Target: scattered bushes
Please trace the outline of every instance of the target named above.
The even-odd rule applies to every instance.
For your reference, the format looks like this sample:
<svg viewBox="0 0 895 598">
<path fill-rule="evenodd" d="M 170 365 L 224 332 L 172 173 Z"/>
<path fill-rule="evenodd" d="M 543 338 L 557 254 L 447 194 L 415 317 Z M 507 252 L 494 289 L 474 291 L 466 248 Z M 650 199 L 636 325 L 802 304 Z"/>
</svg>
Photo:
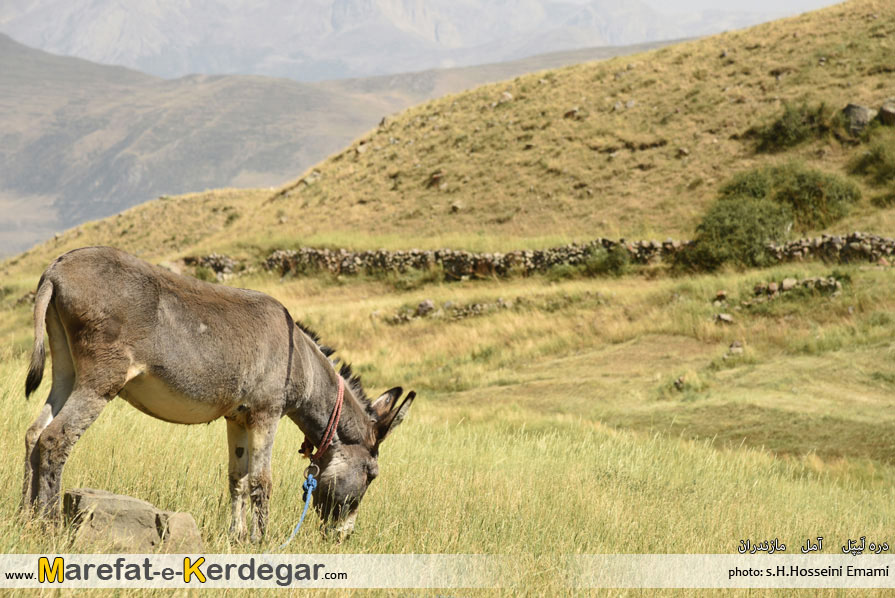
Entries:
<svg viewBox="0 0 895 598">
<path fill-rule="evenodd" d="M 797 163 L 761 168 L 737 174 L 721 188 L 718 200 L 708 211 L 698 227 L 694 242 L 688 250 L 678 253 L 676 265 L 693 270 L 713 270 L 726 263 L 747 267 L 762 267 L 772 262 L 766 248 L 768 244 L 783 242 L 793 227 L 803 230 L 822 228 L 844 217 L 861 195 L 857 186 L 843 177 L 809 169 Z"/>
</svg>

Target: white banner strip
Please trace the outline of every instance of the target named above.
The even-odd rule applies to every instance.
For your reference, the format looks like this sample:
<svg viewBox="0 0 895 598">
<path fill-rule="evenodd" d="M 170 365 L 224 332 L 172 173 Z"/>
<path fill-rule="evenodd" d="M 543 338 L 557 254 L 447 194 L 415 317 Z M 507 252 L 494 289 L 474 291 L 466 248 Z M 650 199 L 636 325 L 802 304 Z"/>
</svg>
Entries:
<svg viewBox="0 0 895 598">
<path fill-rule="evenodd" d="M 518 560 L 504 555 L 378 555 L 208 554 L 204 555 L 32 554 L 0 554 L 0 588 L 390 588 L 415 589 L 512 587 L 520 583 Z M 557 584 L 578 588 L 895 588 L 895 555 L 881 554 L 740 555 L 646 554 L 560 556 L 541 565 L 551 570 Z"/>
<path fill-rule="evenodd" d="M 500 557 L 479 555 L 333 555 L 252 554 L 161 555 L 73 554 L 7 554 L 0 556 L 0 588 L 347 588 L 485 588 L 500 587 Z"/>
<path fill-rule="evenodd" d="M 684 554 L 659 554 L 645 555 L 624 554 L 620 555 L 581 555 L 569 558 L 570 586 L 582 588 L 895 588 L 895 555 L 863 554 L 855 556 L 848 554 L 815 554 L 809 555 L 787 554 L 763 555 L 710 554 L 706 555 Z"/>
</svg>

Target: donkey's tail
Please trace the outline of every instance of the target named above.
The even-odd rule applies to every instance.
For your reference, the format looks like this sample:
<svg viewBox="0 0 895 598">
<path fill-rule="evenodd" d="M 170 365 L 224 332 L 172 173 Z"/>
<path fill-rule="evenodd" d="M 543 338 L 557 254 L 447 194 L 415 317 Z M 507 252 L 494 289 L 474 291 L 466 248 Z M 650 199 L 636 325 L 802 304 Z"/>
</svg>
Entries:
<svg viewBox="0 0 895 598">
<path fill-rule="evenodd" d="M 46 312 L 54 289 L 53 283 L 46 277 L 42 277 L 35 299 L 34 310 L 34 331 L 35 337 L 29 370 L 27 375 L 25 391 L 27 398 L 37 389 L 41 382 L 43 376 L 45 363 L 45 347 L 44 340 Z"/>
</svg>

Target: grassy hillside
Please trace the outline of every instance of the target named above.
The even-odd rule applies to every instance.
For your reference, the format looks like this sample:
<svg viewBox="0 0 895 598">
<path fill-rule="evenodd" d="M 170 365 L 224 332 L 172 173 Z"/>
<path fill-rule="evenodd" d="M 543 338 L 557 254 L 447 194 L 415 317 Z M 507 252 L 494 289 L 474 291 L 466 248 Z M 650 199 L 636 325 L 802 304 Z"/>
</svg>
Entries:
<svg viewBox="0 0 895 598">
<path fill-rule="evenodd" d="M 168 81 L 130 70 L 46 53 L 21 45 L 0 33 L 0 130 L 4 131 L 0 157 L 0 256 L 8 256 L 83 221 L 108 216 L 153 197 L 226 186 L 257 187 L 277 186 L 344 145 L 389 114 L 426 99 L 543 68 L 636 52 L 663 44 L 658 43 L 629 47 L 597 48 L 538 56 L 510 63 L 311 84 L 269 77 L 231 76 L 191 76 Z"/>
<path fill-rule="evenodd" d="M 572 595 L 555 555 L 595 552 L 734 553 L 741 538 L 778 538 L 792 548 L 820 534 L 830 555 L 855 536 L 889 539 L 895 520 L 891 488 L 895 487 L 895 279 L 882 264 L 828 264 L 813 262 L 678 276 L 650 266 L 622 276 L 566 276 L 562 272 L 447 283 L 434 277 L 314 276 L 286 278 L 257 269 L 227 282 L 273 294 L 361 372 L 371 393 L 397 384 L 420 393 L 408 422 L 382 447 L 381 475 L 364 500 L 355 537 L 337 547 L 304 530 L 289 549 L 300 553 L 347 552 L 495 553 L 512 555 L 525 573 L 500 595 Z M 795 160 L 850 179 L 866 193 L 838 229 L 863 228 L 892 236 L 893 213 L 855 162 L 872 144 L 828 135 L 777 153 L 760 152 L 746 130 L 771 124 L 782 112 L 781 99 L 876 104 L 891 94 L 881 46 L 895 30 L 895 7 L 871 0 L 856 0 L 839 7 L 745 32 L 689 43 L 616 63 L 601 63 L 542 73 L 433 102 L 402 114 L 351 146 L 280 192 L 221 190 L 150 202 L 112 218 L 80 227 L 3 264 L 0 306 L 0 403 L 10 415 L 0 437 L 12 456 L 39 405 L 22 401 L 22 388 L 31 342 L 30 304 L 18 301 L 53 255 L 82 244 L 115 244 L 157 261 L 216 251 L 260 259 L 269 248 L 320 243 L 354 247 L 456 246 L 483 249 L 530 247 L 590 236 L 690 236 L 700 215 L 734 171 Z M 210 552 L 250 550 L 227 542 L 223 423 L 188 428 L 154 421 L 116 400 L 76 446 L 62 484 L 106 488 L 195 513 Z M 298 510 L 299 433 L 285 421 L 276 442 L 270 549 L 286 536 Z M 20 464 L 11 458 L 1 467 L 0 538 L 8 552 L 64 550 L 64 537 L 22 522 L 17 513 Z M 757 303 L 756 286 L 819 277 L 839 281 L 837 292 L 799 287 Z M 427 299 L 436 307 L 429 317 L 401 318 Z M 633 142 L 613 157 L 589 148 L 615 145 Z M 638 104 L 617 112 L 604 108 L 631 96 Z M 444 169 L 443 181 L 426 186 L 436 165 Z M 582 117 L 563 117 L 574 100 Z M 886 595 L 829 591 L 810 595 Z M 766 73 L 791 65 L 778 81 Z M 492 107 L 508 89 L 514 99 Z M 548 126 L 519 132 L 534 121 Z M 702 591 L 666 593 L 702 597 Z M 618 595 L 654 595 L 638 590 Z"/>
<path fill-rule="evenodd" d="M 537 73 L 426 103 L 399 114 L 267 199 L 262 192 L 244 192 L 234 205 L 241 215 L 238 228 L 220 232 L 199 248 L 238 252 L 284 244 L 325 243 L 359 247 L 406 247 L 444 244 L 489 250 L 539 245 L 572 238 L 610 237 L 688 237 L 720 186 L 735 173 L 751 167 L 799 160 L 809 167 L 841 174 L 863 148 L 827 136 L 779 153 L 762 153 L 748 131 L 779 119 L 786 103 L 826 104 L 834 112 L 852 101 L 874 107 L 893 94 L 889 64 L 895 15 L 891 4 L 872 0 L 856 1 L 742 31 L 667 47 L 639 55 Z M 874 207 L 866 197 L 836 229 L 892 230 L 895 210 Z M 156 213 L 153 234 L 176 235 L 177 221 L 168 221 L 161 205 L 141 214 Z M 59 248 L 90 241 L 83 237 L 53 246 Z M 207 203 L 198 203 L 195 210 L 207 215 Z M 115 241 L 136 249 L 129 238 Z M 867 180 L 858 176 L 855 180 L 866 190 Z"/>
<path fill-rule="evenodd" d="M 475 237 L 618 236 L 641 238 L 690 235 L 701 213 L 717 192 L 718 185 L 734 173 L 757 164 L 798 159 L 823 170 L 841 172 L 856 149 L 831 140 L 817 140 L 780 155 L 758 154 L 746 131 L 779 118 L 785 102 L 825 103 L 836 110 L 851 102 L 875 106 L 893 94 L 890 66 L 895 20 L 891 3 L 859 0 L 806 15 L 634 56 L 525 76 L 421 105 L 398 116 L 315 168 L 312 185 L 298 183 L 247 221 L 244 237 L 258 236 L 261 230 L 274 237 L 321 238 L 321 231 L 343 231 L 361 245 L 367 235 L 396 235 L 405 245 L 460 231 L 474 244 Z M 842 226 L 892 229 L 893 213 L 864 205 Z"/>
</svg>

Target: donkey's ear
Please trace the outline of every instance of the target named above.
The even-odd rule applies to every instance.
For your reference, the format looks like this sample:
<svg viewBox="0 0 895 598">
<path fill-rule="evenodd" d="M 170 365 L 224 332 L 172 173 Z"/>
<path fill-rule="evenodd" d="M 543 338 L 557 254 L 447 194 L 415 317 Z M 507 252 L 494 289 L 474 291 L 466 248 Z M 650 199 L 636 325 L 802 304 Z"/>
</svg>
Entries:
<svg viewBox="0 0 895 598">
<path fill-rule="evenodd" d="M 411 391 L 406 397 L 399 407 L 390 411 L 376 422 L 377 443 L 383 441 L 405 418 L 416 395 L 415 391 Z"/>
<path fill-rule="evenodd" d="M 396 387 L 386 391 L 372 403 L 371 407 L 378 419 L 380 419 L 390 412 L 394 405 L 396 400 L 400 397 L 403 392 L 402 387 Z"/>
</svg>

